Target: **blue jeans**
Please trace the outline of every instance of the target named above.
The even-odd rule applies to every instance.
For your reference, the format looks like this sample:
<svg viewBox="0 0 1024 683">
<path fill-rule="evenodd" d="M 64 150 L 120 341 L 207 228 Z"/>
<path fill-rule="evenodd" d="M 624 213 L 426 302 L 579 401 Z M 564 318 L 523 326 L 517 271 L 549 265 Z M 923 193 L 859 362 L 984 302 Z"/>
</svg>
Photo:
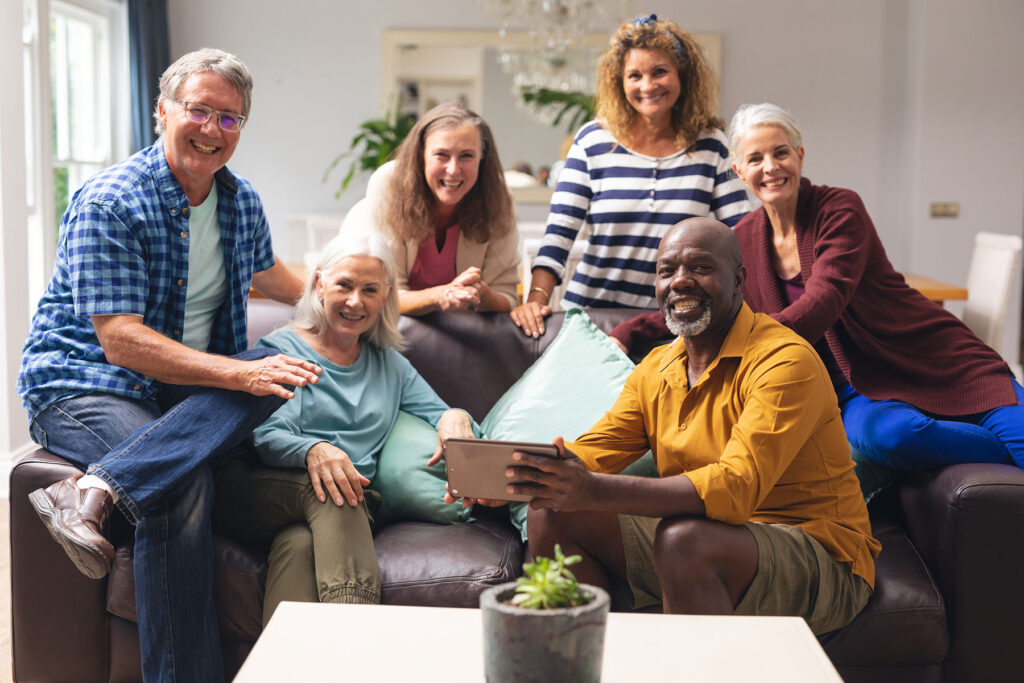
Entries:
<svg viewBox="0 0 1024 683">
<path fill-rule="evenodd" d="M 874 401 L 859 394 L 848 383 L 836 389 L 848 439 L 867 459 L 890 468 L 904 471 L 930 468 L 959 463 L 1013 463 L 1024 469 L 1024 388 L 1013 379 L 1013 385 L 1018 401 L 1015 405 L 999 407 L 979 414 L 952 417 L 930 415 L 905 402 L 893 400 Z"/>
<path fill-rule="evenodd" d="M 243 441 L 285 401 L 277 396 L 258 396 L 220 389 L 161 385 L 156 400 L 140 401 L 96 392 L 51 404 L 37 415 L 30 426 L 34 441 L 106 481 L 121 496 L 118 507 L 135 526 L 134 572 L 143 675 L 145 681 L 221 681 L 224 677 L 215 606 L 212 599 L 213 569 L 211 526 L 213 482 L 209 461 Z M 278 353 L 268 348 L 242 352 L 236 358 L 250 360 Z"/>
</svg>

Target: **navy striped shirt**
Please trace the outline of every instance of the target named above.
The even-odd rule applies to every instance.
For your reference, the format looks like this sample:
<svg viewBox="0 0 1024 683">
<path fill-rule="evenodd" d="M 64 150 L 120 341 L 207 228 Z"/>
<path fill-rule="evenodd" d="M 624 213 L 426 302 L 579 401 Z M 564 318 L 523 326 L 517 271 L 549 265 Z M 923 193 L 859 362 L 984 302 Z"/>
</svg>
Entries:
<svg viewBox="0 0 1024 683">
<path fill-rule="evenodd" d="M 731 170 L 723 131 L 711 129 L 688 149 L 666 157 L 657 158 L 640 155 L 623 146 L 595 121 L 584 125 L 577 134 L 553 195 L 545 235 L 533 266 L 549 269 L 561 282 L 570 248 L 582 229 L 588 234 L 584 255 L 566 289 L 562 307 L 621 307 L 656 308 L 654 286 L 656 254 L 662 235 L 672 226 L 685 218 L 711 216 L 732 227 L 751 209 L 743 184 Z"/>
<path fill-rule="evenodd" d="M 22 356 L 17 388 L 31 419 L 49 404 L 73 396 L 98 392 L 138 399 L 150 399 L 155 393 L 154 380 L 126 368 L 109 364 L 96 336 L 90 315 L 140 315 L 147 326 L 177 342 L 182 339 L 188 278 L 189 200 L 168 166 L 161 139 L 151 146 L 92 177 L 75 193 L 62 219 L 53 276 L 36 310 Z M 249 182 L 222 168 L 215 176 L 218 194 L 217 214 L 229 291 L 214 321 L 208 351 L 231 356 L 247 348 L 246 304 L 253 273 L 268 269 L 274 264 L 270 233 L 260 200 Z"/>
</svg>

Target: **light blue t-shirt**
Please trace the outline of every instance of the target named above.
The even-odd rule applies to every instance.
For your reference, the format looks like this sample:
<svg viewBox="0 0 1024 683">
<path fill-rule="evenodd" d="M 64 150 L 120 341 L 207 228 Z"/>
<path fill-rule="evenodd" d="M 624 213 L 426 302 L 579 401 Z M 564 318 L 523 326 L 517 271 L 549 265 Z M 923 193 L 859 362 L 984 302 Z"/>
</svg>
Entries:
<svg viewBox="0 0 1024 683">
<path fill-rule="evenodd" d="M 381 349 L 363 341 L 359 358 L 350 366 L 340 366 L 318 354 L 291 327 L 276 331 L 260 339 L 255 346 L 274 348 L 288 355 L 309 360 L 319 365 L 323 371 L 317 383 L 295 388 L 295 397 L 289 400 L 254 432 L 255 446 L 263 462 L 271 466 L 306 468 L 306 452 L 318 442 L 326 441 L 344 451 L 360 473 L 372 481 L 376 473 L 377 457 L 401 410 L 421 418 L 435 427 L 448 407 L 413 367 L 405 357 L 393 349 Z"/>
<path fill-rule="evenodd" d="M 189 210 L 189 263 L 182 343 L 196 350 L 207 351 L 214 322 L 228 291 L 217 211 L 217 190 L 215 182 L 206 199 L 199 206 L 191 206 Z"/>
</svg>

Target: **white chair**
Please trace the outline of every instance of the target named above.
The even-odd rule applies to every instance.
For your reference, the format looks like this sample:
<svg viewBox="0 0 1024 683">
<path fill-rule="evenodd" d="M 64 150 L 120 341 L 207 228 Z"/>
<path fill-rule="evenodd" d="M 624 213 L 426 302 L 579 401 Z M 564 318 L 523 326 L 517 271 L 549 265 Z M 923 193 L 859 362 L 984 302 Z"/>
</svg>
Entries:
<svg viewBox="0 0 1024 683">
<path fill-rule="evenodd" d="M 1004 330 L 1010 311 L 1012 287 L 1021 264 L 1022 240 L 1020 236 L 982 232 L 976 234 L 974 249 L 967 280 L 968 297 L 963 312 L 963 321 L 983 341 L 1011 363 L 1017 360 L 1017 350 L 1004 349 Z"/>
<path fill-rule="evenodd" d="M 384 200 L 388 191 L 388 187 L 396 165 L 396 161 L 388 161 L 373 172 L 367 182 L 366 192 L 363 198 L 356 202 L 346 215 L 338 230 L 338 235 L 354 230 L 375 229 L 377 220 L 375 213 Z"/>
</svg>

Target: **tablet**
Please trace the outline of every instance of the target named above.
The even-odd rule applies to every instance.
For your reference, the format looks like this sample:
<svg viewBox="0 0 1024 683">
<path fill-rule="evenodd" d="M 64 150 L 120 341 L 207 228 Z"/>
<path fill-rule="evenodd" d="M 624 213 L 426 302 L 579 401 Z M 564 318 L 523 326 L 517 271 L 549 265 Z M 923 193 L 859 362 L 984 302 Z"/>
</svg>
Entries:
<svg viewBox="0 0 1024 683">
<path fill-rule="evenodd" d="M 500 501 L 529 501 L 533 496 L 509 494 L 506 490 L 506 485 L 516 482 L 505 477 L 505 470 L 510 466 L 523 466 L 512 458 L 512 453 L 517 451 L 557 458 L 559 454 L 557 447 L 550 443 L 522 442 L 475 439 L 451 438 L 446 441 L 444 452 L 449 491 L 454 496 Z"/>
</svg>

